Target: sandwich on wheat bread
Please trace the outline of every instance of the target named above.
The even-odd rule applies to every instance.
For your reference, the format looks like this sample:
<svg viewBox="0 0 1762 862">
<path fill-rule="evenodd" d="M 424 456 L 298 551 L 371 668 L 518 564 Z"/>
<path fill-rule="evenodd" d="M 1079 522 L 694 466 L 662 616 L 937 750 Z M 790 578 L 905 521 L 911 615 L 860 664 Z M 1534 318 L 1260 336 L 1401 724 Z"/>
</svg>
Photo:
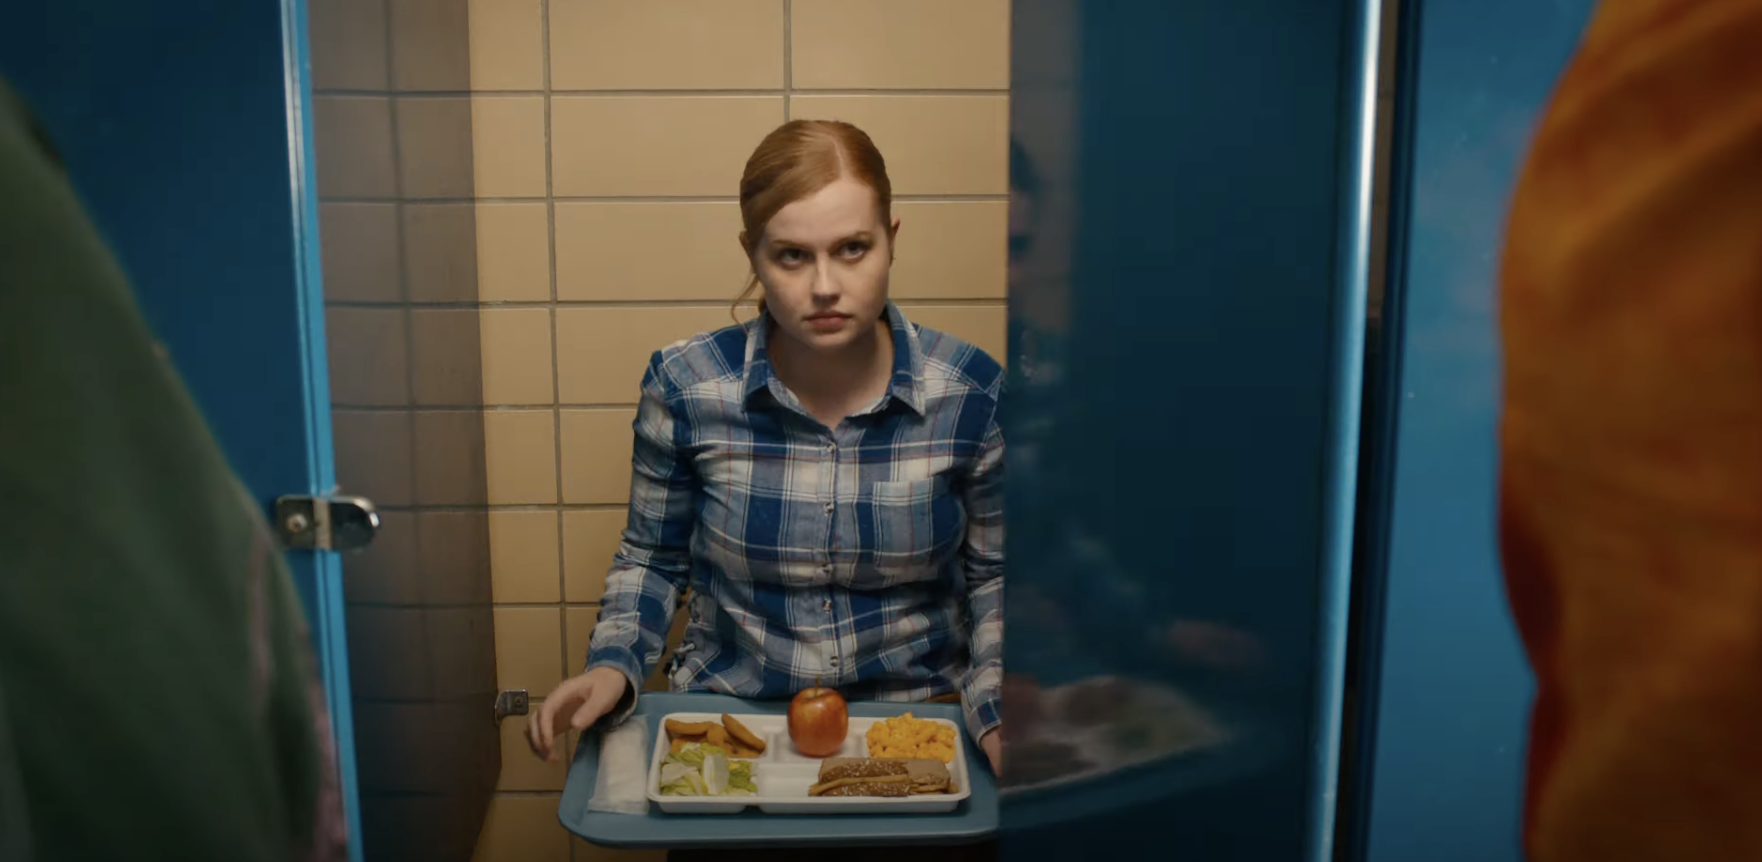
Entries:
<svg viewBox="0 0 1762 862">
<path fill-rule="evenodd" d="M 835 757 L 822 761 L 817 781 L 809 790 L 810 796 L 837 797 L 841 796 L 896 797 L 924 794 L 955 793 L 957 788 L 946 766 L 938 760 Z"/>
</svg>

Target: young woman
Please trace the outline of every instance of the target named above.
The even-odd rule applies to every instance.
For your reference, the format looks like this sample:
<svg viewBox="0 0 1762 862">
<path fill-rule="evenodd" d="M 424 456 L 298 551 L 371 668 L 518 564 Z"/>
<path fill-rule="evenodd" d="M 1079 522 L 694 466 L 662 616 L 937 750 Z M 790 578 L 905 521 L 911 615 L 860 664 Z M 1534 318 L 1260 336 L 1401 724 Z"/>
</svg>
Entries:
<svg viewBox="0 0 1762 862">
<path fill-rule="evenodd" d="M 856 700 L 922 701 L 959 698 L 969 730 L 996 769 L 999 761 L 1003 564 L 1003 441 L 996 416 L 1004 372 L 994 359 L 958 338 L 913 325 L 887 297 L 899 221 L 891 212 L 891 188 L 882 157 L 866 134 L 848 123 L 797 120 L 772 131 L 751 155 L 740 185 L 741 247 L 754 271 L 747 293 L 763 288 L 758 318 L 666 347 L 654 355 L 641 383 L 628 524 L 608 579 L 584 674 L 563 682 L 529 719 L 529 740 L 536 755 L 555 760 L 562 731 L 622 721 L 632 712 L 640 683 L 663 652 L 674 610 L 689 587 L 689 625 L 669 670 L 673 690 L 714 692 L 755 699 L 786 699 L 818 682 Z"/>
</svg>

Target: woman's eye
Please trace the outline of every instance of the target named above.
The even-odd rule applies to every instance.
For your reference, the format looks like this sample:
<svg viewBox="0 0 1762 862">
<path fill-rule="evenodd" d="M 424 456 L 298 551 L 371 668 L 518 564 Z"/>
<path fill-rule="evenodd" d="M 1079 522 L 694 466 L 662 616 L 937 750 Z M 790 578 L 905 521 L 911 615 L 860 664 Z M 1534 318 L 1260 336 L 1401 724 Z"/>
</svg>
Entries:
<svg viewBox="0 0 1762 862">
<path fill-rule="evenodd" d="M 840 250 L 842 255 L 847 258 L 854 258 L 862 256 L 869 248 L 866 244 L 859 242 L 851 242 L 843 246 Z"/>
<path fill-rule="evenodd" d="M 801 250 L 797 249 L 783 249 L 777 255 L 777 260 L 784 265 L 795 265 L 800 263 L 804 260 L 804 256 Z"/>
</svg>

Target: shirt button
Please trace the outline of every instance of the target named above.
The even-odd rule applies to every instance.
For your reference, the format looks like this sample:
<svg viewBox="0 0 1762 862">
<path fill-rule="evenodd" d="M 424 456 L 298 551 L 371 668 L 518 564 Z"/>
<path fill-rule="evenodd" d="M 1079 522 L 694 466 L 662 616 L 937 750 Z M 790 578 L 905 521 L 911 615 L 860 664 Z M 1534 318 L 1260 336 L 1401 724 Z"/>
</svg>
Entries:
<svg viewBox="0 0 1762 862">
<path fill-rule="evenodd" d="M 839 664 L 839 659 L 836 655 L 830 658 L 830 665 L 833 667 L 837 667 Z"/>
<path fill-rule="evenodd" d="M 823 609 L 829 613 L 832 609 L 832 602 L 830 598 L 824 599 Z"/>
<path fill-rule="evenodd" d="M 832 452 L 836 451 L 837 447 L 836 442 L 828 442 L 826 445 L 826 449 L 828 452 Z"/>
<path fill-rule="evenodd" d="M 826 513 L 830 514 L 835 511 L 835 502 L 827 502 L 824 507 Z"/>
</svg>

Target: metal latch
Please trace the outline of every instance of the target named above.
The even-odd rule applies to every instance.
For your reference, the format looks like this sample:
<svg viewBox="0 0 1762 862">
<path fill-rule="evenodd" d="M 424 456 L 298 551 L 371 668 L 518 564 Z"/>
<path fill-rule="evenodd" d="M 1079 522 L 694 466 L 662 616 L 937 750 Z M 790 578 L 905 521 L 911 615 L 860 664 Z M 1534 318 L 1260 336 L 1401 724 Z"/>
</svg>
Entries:
<svg viewBox="0 0 1762 862">
<path fill-rule="evenodd" d="M 366 498 L 357 496 L 339 496 L 325 497 L 290 495 L 277 498 L 274 504 L 276 528 L 287 547 L 294 549 L 311 549 L 341 551 L 362 550 L 371 543 L 380 524 L 380 518 L 373 503 Z"/>
<path fill-rule="evenodd" d="M 499 725 L 502 720 L 511 715 L 527 715 L 529 707 L 529 698 L 528 691 L 523 689 L 505 690 L 500 692 L 495 702 L 494 713 L 495 722 Z"/>
</svg>

